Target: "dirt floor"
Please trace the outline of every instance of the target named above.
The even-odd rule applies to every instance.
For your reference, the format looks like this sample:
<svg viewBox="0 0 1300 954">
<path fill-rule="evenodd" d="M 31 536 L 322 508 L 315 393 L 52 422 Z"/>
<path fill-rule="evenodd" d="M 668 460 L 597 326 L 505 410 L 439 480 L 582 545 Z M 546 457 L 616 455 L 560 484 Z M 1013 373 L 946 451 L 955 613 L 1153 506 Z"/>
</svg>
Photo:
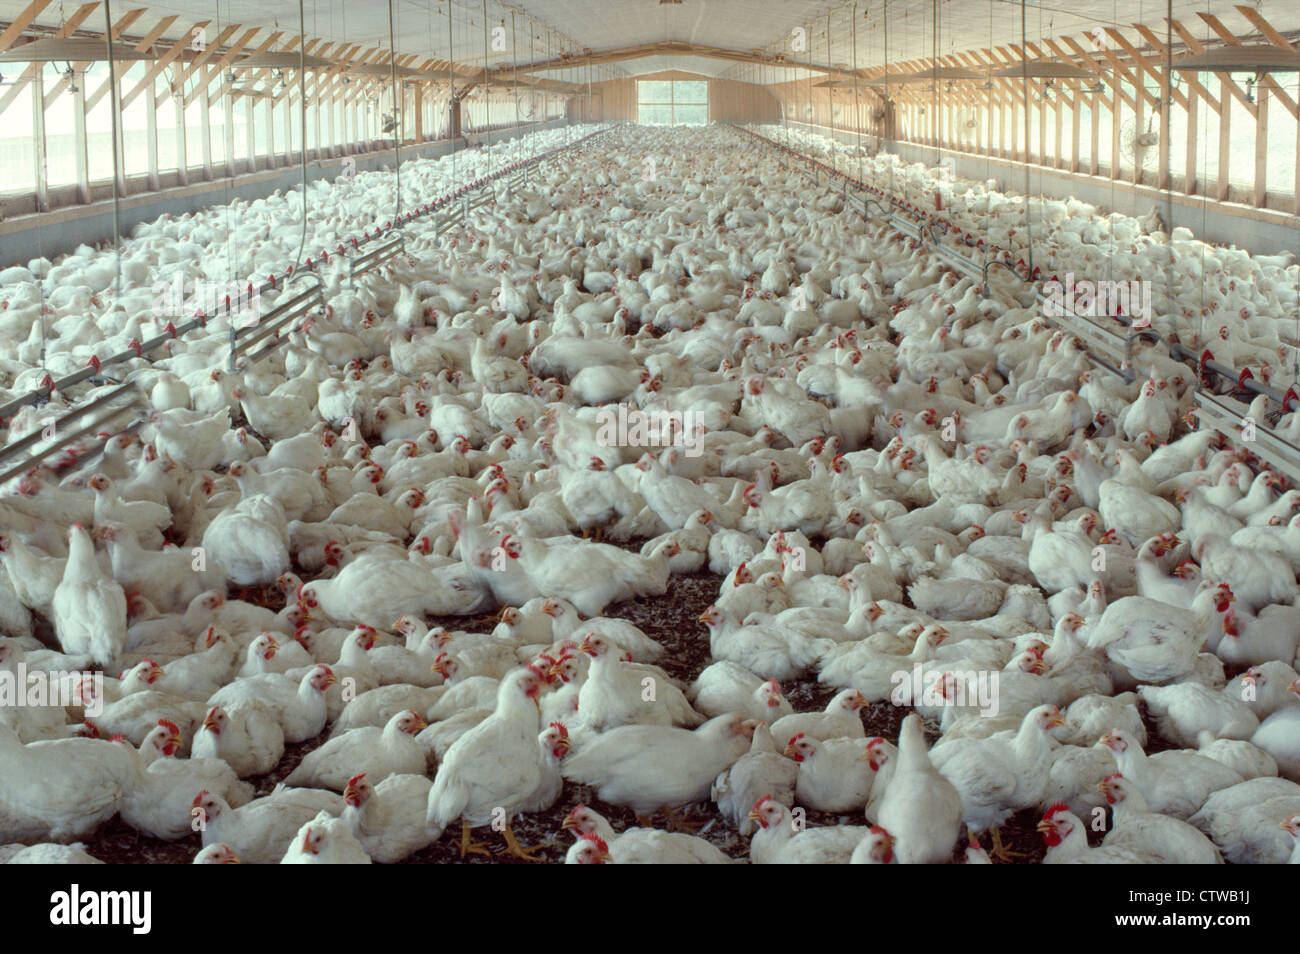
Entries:
<svg viewBox="0 0 1300 954">
<path fill-rule="evenodd" d="M 628 619 L 664 645 L 667 651 L 659 662 L 672 675 L 688 685 L 710 661 L 708 632 L 697 616 L 715 599 L 722 578 L 707 572 L 672 577 L 665 596 L 640 599 L 611 606 L 606 614 Z M 514 830 L 522 845 L 540 849 L 548 862 L 561 862 L 573 838 L 561 829 L 562 818 L 575 806 L 584 803 L 606 816 L 618 831 L 636 825 L 632 811 L 601 802 L 587 787 L 567 782 L 560 799 L 549 811 L 517 820 Z M 201 847 L 197 834 L 175 843 L 143 836 L 116 818 L 85 841 L 90 854 L 108 863 L 190 863 Z M 708 803 L 699 803 L 687 814 L 693 822 L 704 824 L 697 833 L 733 857 L 745 859 L 749 843 Z M 1041 862 L 1045 849 L 1034 828 L 1041 814 L 1032 810 L 1015 814 L 1002 829 L 1004 845 L 1021 854 L 1020 863 Z M 865 731 L 896 743 L 900 724 L 910 710 L 882 702 L 861 709 Z M 782 686 L 796 711 L 819 711 L 834 693 L 811 677 Z M 328 736 L 324 734 L 316 739 L 290 746 L 275 771 L 253 781 L 260 795 L 267 793 L 296 767 L 300 760 Z M 449 831 L 436 843 L 406 859 L 409 864 L 460 863 L 457 833 Z M 830 824 L 864 824 L 860 814 L 839 816 L 809 810 L 807 817 L 809 827 Z M 488 632 L 493 626 L 488 617 L 475 620 L 451 618 L 430 621 L 464 630 Z M 487 857 L 471 855 L 463 863 L 526 863 L 501 852 Z M 1148 718 L 1149 752 L 1169 748 Z M 486 829 L 476 832 L 475 839 L 503 846 L 499 836 Z M 257 595 L 277 609 L 280 602 L 279 592 L 268 590 Z M 961 861 L 967 844 L 963 840 L 954 846 L 953 861 Z M 655 820 L 656 827 L 668 827 L 662 815 Z M 926 726 L 932 740 L 938 735 L 934 726 Z M 992 845 L 987 834 L 982 841 L 986 849 Z M 1102 835 L 1091 833 L 1095 845 Z"/>
</svg>

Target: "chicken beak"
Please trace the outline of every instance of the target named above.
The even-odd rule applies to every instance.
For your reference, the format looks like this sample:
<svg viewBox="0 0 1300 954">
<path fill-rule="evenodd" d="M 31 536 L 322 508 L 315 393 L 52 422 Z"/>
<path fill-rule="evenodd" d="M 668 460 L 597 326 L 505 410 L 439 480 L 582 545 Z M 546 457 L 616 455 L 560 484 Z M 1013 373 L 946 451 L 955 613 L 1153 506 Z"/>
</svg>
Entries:
<svg viewBox="0 0 1300 954">
<path fill-rule="evenodd" d="M 601 852 L 598 857 L 602 863 L 611 863 L 613 859 L 611 855 L 607 852 Z"/>
<path fill-rule="evenodd" d="M 1043 833 L 1050 831 L 1054 828 L 1053 824 L 1047 819 L 1041 819 L 1036 826 L 1036 831 Z"/>
<path fill-rule="evenodd" d="M 783 755 L 787 757 L 794 757 L 796 753 L 796 750 L 793 743 L 788 743 L 783 751 Z"/>
<path fill-rule="evenodd" d="M 563 820 L 561 828 L 562 830 L 578 830 L 578 821 L 571 815 L 567 815 Z"/>
</svg>

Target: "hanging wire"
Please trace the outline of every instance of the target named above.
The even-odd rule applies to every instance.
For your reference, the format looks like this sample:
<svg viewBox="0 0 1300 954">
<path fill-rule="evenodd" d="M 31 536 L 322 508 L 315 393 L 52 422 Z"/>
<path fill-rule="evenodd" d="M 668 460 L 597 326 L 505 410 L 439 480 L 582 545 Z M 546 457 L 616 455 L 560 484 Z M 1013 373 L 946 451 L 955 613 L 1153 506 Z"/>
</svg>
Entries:
<svg viewBox="0 0 1300 954">
<path fill-rule="evenodd" d="M 461 127 L 459 103 L 456 97 L 454 62 L 454 29 L 452 12 L 453 6 L 449 1 L 447 5 L 448 29 L 448 60 L 449 82 L 449 101 L 448 114 L 449 130 L 452 142 L 452 177 L 453 185 L 458 182 L 457 142 L 461 134 Z"/>
<path fill-rule="evenodd" d="M 395 36 L 392 0 L 388 0 L 387 8 L 390 45 L 390 78 L 393 102 L 394 120 L 395 197 L 394 224 L 398 225 L 401 209 L 401 156 L 400 152 L 405 123 L 404 96 L 397 83 L 396 66 L 397 53 L 395 43 Z"/>
<path fill-rule="evenodd" d="M 492 141 L 491 104 L 491 92 L 488 72 L 489 64 L 488 23 L 487 0 L 483 0 L 483 48 L 484 52 L 483 71 L 483 81 L 482 86 L 485 103 L 485 121 L 487 129 L 487 148 L 490 152 Z"/>
<path fill-rule="evenodd" d="M 229 174 L 224 188 L 225 204 L 224 214 L 225 222 L 226 255 L 230 284 L 226 287 L 233 288 L 240 279 L 249 277 L 237 274 L 237 251 L 232 220 L 233 212 L 235 167 L 233 119 L 235 97 L 228 84 L 222 81 L 222 76 L 218 71 L 217 79 L 226 90 L 225 101 L 222 106 L 225 122 L 223 129 L 231 129 L 230 134 L 226 137 L 231 146 L 230 153 L 227 157 Z M 220 34 L 223 23 L 220 0 L 216 0 L 216 15 L 218 34 Z M 235 302 L 231 301 L 230 305 L 227 309 L 226 318 L 229 323 L 234 321 Z M 255 150 L 251 142 L 248 147 L 251 156 Z M 251 98 L 245 102 L 252 103 Z"/>
<path fill-rule="evenodd" d="M 887 141 L 892 141 L 892 135 L 885 135 L 891 132 L 892 119 L 896 114 L 889 92 L 890 73 L 889 40 L 889 21 L 888 0 L 883 0 L 883 26 L 885 98 L 883 110 L 882 131 L 882 146 Z M 894 170 L 895 164 L 892 160 L 887 164 L 888 178 L 888 191 L 892 197 L 895 191 L 894 178 Z"/>
<path fill-rule="evenodd" d="M 305 82 L 305 20 L 303 0 L 298 1 L 300 25 L 299 50 L 300 54 L 299 80 L 301 131 L 302 228 L 298 252 L 292 261 L 301 263 L 307 234 L 308 196 L 306 95 Z"/>
<path fill-rule="evenodd" d="M 515 124 L 513 150 L 516 163 L 521 158 L 522 136 L 520 106 L 518 59 L 518 50 L 515 12 L 511 10 L 511 33 L 513 76 L 513 92 L 515 108 Z"/>
<path fill-rule="evenodd" d="M 1028 68 L 1026 0 L 1021 0 L 1021 34 L 1022 86 L 1025 115 L 1024 123 L 1025 139 L 1025 152 L 1023 161 L 1026 238 L 1028 273 L 1032 275 L 1033 261 L 1032 228 L 1030 206 L 1030 175 L 1029 160 L 1030 138 L 1030 102 Z"/>
<path fill-rule="evenodd" d="M 863 162 L 861 109 L 857 49 L 856 27 L 857 21 L 857 0 L 853 3 L 851 15 L 852 19 L 852 67 L 854 78 L 854 112 L 856 136 L 857 166 L 857 182 L 863 182 Z"/>
<path fill-rule="evenodd" d="M 113 219 L 116 273 L 116 282 L 113 292 L 115 298 L 120 298 L 122 289 L 121 237 L 120 218 L 121 162 L 119 147 L 120 118 L 119 117 L 120 105 L 115 65 L 112 23 L 110 8 L 112 0 L 104 0 L 105 30 L 110 88 L 110 102 L 113 163 L 114 172 L 113 181 Z M 43 84 L 43 67 L 40 80 Z"/>
</svg>

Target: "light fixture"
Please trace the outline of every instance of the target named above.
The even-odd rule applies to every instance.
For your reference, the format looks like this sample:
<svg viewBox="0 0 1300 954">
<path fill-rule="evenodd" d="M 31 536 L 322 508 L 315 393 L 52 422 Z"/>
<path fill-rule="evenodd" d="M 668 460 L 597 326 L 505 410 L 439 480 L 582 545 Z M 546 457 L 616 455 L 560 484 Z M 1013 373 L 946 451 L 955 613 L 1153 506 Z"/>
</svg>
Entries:
<svg viewBox="0 0 1300 954">
<path fill-rule="evenodd" d="M 84 62 L 108 61 L 108 53 L 104 39 L 80 38 L 55 38 L 51 37 L 11 48 L 0 54 L 0 62 L 51 62 L 55 61 Z M 128 45 L 113 48 L 113 61 L 153 60 L 154 53 L 137 51 Z"/>
<path fill-rule="evenodd" d="M 1096 72 L 1064 62 L 1038 60 L 1040 61 L 1027 61 L 993 72 L 990 76 L 998 78 L 1021 78 L 1027 76 L 1032 79 L 1094 79 Z"/>
<path fill-rule="evenodd" d="M 406 66 L 375 63 L 365 63 L 354 65 L 345 66 L 345 74 L 354 74 L 364 76 L 390 77 L 394 72 L 398 78 L 418 77 L 422 75 L 420 71 Z"/>
<path fill-rule="evenodd" d="M 337 65 L 333 61 L 308 54 L 302 54 L 289 51 L 265 52 L 244 57 L 232 63 L 230 68 L 237 69 L 266 68 L 277 69 L 296 69 L 300 68 L 315 69 L 333 67 Z"/>
<path fill-rule="evenodd" d="M 1226 45 L 1187 56 L 1174 62 L 1173 69 L 1177 71 L 1232 72 L 1260 73 L 1265 72 L 1300 72 L 1300 53 L 1269 45 L 1248 45 L 1240 46 Z"/>
<path fill-rule="evenodd" d="M 965 68 L 940 66 L 940 67 L 919 71 L 916 75 L 917 79 L 935 79 L 953 81 L 987 80 L 989 74 L 984 71 L 978 71 Z"/>
<path fill-rule="evenodd" d="M 926 78 L 920 74 L 892 74 L 888 73 L 879 77 L 863 82 L 861 85 L 869 87 L 882 87 L 888 84 L 892 86 L 907 82 Z"/>
</svg>

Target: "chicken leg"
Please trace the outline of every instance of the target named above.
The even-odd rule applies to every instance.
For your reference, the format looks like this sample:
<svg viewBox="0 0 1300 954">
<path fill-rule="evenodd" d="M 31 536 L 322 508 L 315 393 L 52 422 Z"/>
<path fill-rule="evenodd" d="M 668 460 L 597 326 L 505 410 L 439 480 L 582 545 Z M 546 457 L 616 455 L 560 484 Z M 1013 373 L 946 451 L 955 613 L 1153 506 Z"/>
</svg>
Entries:
<svg viewBox="0 0 1300 954">
<path fill-rule="evenodd" d="M 463 860 L 467 854 L 478 854 L 487 855 L 490 853 L 488 847 L 485 843 L 471 841 L 472 825 L 466 820 L 462 819 L 462 833 L 460 843 L 460 856 Z"/>
<path fill-rule="evenodd" d="M 1011 851 L 1001 840 L 999 826 L 994 826 L 991 830 L 992 849 L 989 856 L 1003 863 L 1013 863 L 1013 859 L 1030 857 L 1025 853 Z"/>
<path fill-rule="evenodd" d="M 677 814 L 671 807 L 665 806 L 661 809 L 669 821 L 671 828 L 675 831 L 689 834 L 693 834 L 699 830 L 706 822 L 691 822 L 681 815 Z"/>
<path fill-rule="evenodd" d="M 503 836 L 506 843 L 506 852 L 525 861 L 534 862 L 541 862 L 547 860 L 540 848 L 526 849 L 517 841 L 510 826 L 507 824 L 503 832 Z"/>
</svg>

